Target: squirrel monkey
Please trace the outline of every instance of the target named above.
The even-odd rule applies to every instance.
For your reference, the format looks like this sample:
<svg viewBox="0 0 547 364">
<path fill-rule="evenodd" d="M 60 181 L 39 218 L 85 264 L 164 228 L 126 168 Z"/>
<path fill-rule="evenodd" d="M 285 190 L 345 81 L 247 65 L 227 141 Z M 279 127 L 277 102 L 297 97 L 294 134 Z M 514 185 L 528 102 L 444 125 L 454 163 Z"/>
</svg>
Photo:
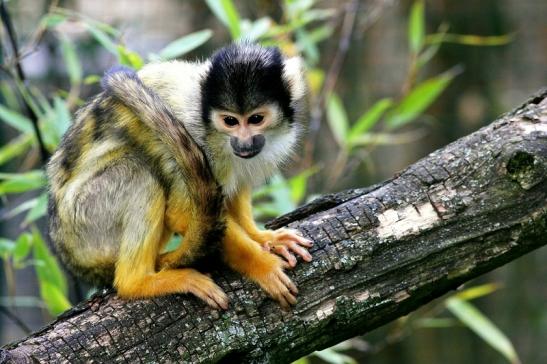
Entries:
<svg viewBox="0 0 547 364">
<path fill-rule="evenodd" d="M 307 111 L 304 72 L 300 58 L 284 58 L 278 49 L 243 43 L 222 48 L 204 62 L 166 62 L 147 65 L 137 73 L 129 69 L 120 68 L 109 70 L 102 81 L 104 90 L 80 110 L 47 167 L 50 184 L 49 205 L 50 235 L 63 261 L 78 277 L 98 285 L 114 285 L 119 295 L 126 298 L 143 298 L 175 293 L 192 293 L 215 308 L 227 308 L 228 298 L 211 278 L 196 269 L 212 261 L 212 253 L 217 252 L 228 266 L 257 283 L 284 307 L 295 304 L 297 289 L 282 270 L 296 265 L 295 253 L 308 262 L 312 259 L 307 250 L 313 243 L 295 231 L 284 229 L 274 231 L 258 229 L 252 217 L 251 188 L 267 179 L 289 158 L 303 130 Z M 184 235 L 184 241 L 173 252 L 161 253 L 173 233 Z"/>
</svg>

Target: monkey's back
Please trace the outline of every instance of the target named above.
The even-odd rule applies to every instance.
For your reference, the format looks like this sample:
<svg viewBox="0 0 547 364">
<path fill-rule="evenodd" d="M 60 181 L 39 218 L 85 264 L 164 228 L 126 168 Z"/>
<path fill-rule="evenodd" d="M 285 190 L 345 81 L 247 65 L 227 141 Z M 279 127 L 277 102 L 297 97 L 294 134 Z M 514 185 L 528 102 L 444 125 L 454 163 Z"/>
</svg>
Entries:
<svg viewBox="0 0 547 364">
<path fill-rule="evenodd" d="M 52 157 L 46 168 L 50 183 L 48 207 L 50 236 L 64 263 L 80 278 L 98 285 L 111 285 L 121 241 L 138 241 L 148 232 L 144 230 L 151 220 L 162 220 L 165 213 L 166 199 L 173 183 L 174 164 L 155 134 L 151 131 L 126 108 L 105 95 L 100 94 L 78 112 L 74 123 L 64 136 L 59 148 Z"/>
</svg>

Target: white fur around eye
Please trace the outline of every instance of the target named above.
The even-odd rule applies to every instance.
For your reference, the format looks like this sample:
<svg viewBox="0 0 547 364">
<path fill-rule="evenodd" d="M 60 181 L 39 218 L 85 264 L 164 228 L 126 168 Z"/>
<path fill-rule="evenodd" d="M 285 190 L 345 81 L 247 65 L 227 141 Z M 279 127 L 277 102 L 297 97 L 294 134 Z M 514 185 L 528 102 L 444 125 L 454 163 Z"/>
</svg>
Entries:
<svg viewBox="0 0 547 364">
<path fill-rule="evenodd" d="M 296 100 L 300 99 L 304 97 L 306 92 L 306 82 L 305 80 L 303 60 L 299 57 L 292 57 L 284 61 L 283 76 L 286 81 L 289 85 L 291 93 L 291 99 Z"/>
</svg>

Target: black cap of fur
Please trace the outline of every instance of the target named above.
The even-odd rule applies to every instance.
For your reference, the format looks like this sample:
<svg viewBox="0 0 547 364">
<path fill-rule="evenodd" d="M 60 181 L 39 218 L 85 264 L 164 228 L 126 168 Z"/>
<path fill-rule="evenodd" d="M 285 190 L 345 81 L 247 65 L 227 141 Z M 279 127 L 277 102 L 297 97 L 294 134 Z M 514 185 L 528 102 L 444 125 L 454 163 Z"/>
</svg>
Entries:
<svg viewBox="0 0 547 364">
<path fill-rule="evenodd" d="M 211 58 L 211 66 L 207 75 L 202 82 L 202 112 L 203 120 L 210 121 L 210 112 L 212 108 L 226 110 L 242 114 L 250 111 L 257 107 L 266 103 L 277 103 L 283 112 L 285 117 L 292 121 L 293 111 L 290 105 L 291 99 L 288 85 L 283 77 L 283 57 L 278 48 L 274 47 L 265 47 L 248 43 L 229 45 L 217 51 Z"/>
</svg>

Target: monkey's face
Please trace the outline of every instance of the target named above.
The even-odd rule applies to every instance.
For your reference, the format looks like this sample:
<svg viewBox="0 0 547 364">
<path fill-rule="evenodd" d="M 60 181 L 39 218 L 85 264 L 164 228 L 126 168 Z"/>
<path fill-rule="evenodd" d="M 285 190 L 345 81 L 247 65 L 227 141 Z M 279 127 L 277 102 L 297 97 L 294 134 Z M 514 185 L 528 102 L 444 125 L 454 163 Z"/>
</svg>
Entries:
<svg viewBox="0 0 547 364">
<path fill-rule="evenodd" d="M 305 94 L 306 86 L 301 58 L 284 58 L 277 48 L 259 46 L 245 43 L 225 47 L 214 54 L 210 61 L 208 70 L 201 83 L 201 96 L 202 118 L 208 131 L 209 148 L 216 153 L 222 152 L 237 156 L 238 167 L 247 168 L 251 171 L 268 169 L 268 165 L 279 165 L 288 158 L 302 129 L 302 123 L 305 116 Z"/>
<path fill-rule="evenodd" d="M 234 154 L 239 157 L 246 159 L 251 158 L 259 154 L 266 144 L 266 138 L 265 134 L 271 129 L 275 128 L 279 122 L 279 112 L 278 108 L 270 104 L 256 108 L 244 114 L 223 110 L 213 110 L 211 117 L 215 129 L 229 136 L 230 145 Z"/>
</svg>

